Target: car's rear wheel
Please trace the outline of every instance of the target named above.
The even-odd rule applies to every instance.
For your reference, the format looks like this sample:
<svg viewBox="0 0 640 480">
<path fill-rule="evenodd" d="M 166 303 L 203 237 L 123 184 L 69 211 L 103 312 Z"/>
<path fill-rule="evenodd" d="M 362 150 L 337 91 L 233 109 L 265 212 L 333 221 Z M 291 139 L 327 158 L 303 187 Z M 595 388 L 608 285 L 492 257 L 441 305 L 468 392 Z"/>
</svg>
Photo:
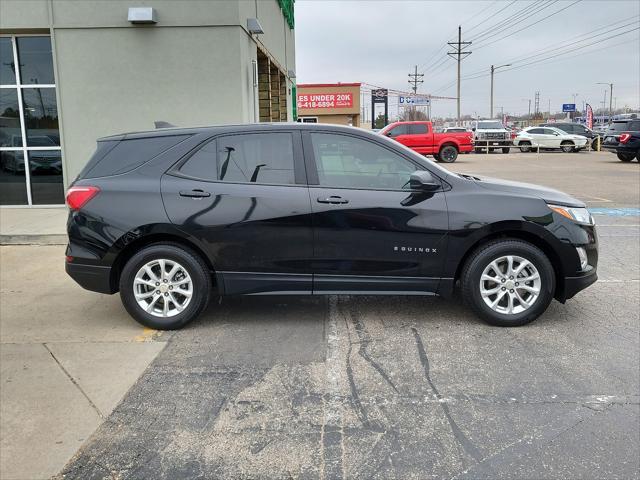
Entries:
<svg viewBox="0 0 640 480">
<path fill-rule="evenodd" d="M 446 145 L 442 147 L 438 155 L 440 161 L 447 163 L 452 163 L 456 161 L 458 155 L 458 151 L 455 146 L 450 145 Z"/>
<path fill-rule="evenodd" d="M 120 279 L 120 295 L 124 306 L 128 313 L 141 324 L 154 329 L 169 330 L 181 328 L 199 315 L 207 306 L 211 290 L 211 279 L 206 264 L 195 252 L 175 244 L 155 244 L 142 249 L 131 257 L 124 267 Z"/>
<path fill-rule="evenodd" d="M 621 152 L 617 152 L 617 158 L 623 162 L 630 162 L 634 159 L 635 155 L 633 153 Z"/>
<path fill-rule="evenodd" d="M 510 148 L 508 147 L 503 147 L 502 149 L 502 153 L 505 154 L 511 153 L 510 152 Z"/>
<path fill-rule="evenodd" d="M 530 142 L 528 141 L 523 141 L 519 143 L 520 151 L 524 153 L 530 152 L 532 147 Z"/>
<path fill-rule="evenodd" d="M 533 245 L 523 241 L 514 239 L 503 239 L 491 242 L 481 247 L 473 253 L 466 263 L 461 276 L 463 297 L 477 315 L 488 323 L 497 326 L 521 326 L 534 320 L 544 312 L 553 298 L 555 287 L 555 276 L 553 268 L 549 260 L 541 250 Z"/>
<path fill-rule="evenodd" d="M 567 153 L 569 153 L 573 151 L 575 147 L 576 146 L 572 143 L 574 142 L 566 141 L 562 141 L 560 149 L 561 147 L 562 152 Z"/>
</svg>

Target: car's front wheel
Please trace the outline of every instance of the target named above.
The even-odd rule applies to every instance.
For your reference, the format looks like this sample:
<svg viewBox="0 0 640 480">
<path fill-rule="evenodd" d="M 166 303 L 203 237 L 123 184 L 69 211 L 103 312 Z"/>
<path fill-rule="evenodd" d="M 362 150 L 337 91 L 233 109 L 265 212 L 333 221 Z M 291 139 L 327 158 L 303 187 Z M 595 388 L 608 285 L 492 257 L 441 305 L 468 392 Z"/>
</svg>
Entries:
<svg viewBox="0 0 640 480">
<path fill-rule="evenodd" d="M 568 141 L 567 141 L 562 142 L 560 149 L 561 147 L 562 152 L 567 153 L 569 153 L 573 151 L 575 146 L 574 145 L 573 143 Z"/>
<path fill-rule="evenodd" d="M 195 252 L 175 244 L 155 244 L 142 249 L 132 256 L 124 266 L 120 279 L 120 295 L 124 306 L 128 313 L 141 324 L 154 329 L 166 330 L 179 329 L 197 317 L 207 306 L 211 290 L 211 278 L 206 264 Z"/>
<path fill-rule="evenodd" d="M 534 320 L 545 311 L 552 299 L 555 289 L 555 274 L 550 261 L 540 249 L 529 243 L 514 239 L 504 239 L 491 242 L 477 249 L 467 261 L 461 276 L 463 297 L 477 315 L 488 323 L 498 326 L 521 326 Z"/>
</svg>

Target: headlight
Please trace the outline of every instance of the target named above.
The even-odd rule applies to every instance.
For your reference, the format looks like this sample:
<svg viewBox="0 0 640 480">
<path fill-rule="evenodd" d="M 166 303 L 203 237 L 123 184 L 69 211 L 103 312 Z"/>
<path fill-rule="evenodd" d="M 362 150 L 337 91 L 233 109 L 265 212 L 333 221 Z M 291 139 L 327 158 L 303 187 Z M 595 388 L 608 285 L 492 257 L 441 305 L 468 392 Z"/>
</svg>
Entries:
<svg viewBox="0 0 640 480">
<path fill-rule="evenodd" d="M 548 204 L 549 208 L 559 214 L 569 219 L 577 222 L 591 225 L 595 225 L 594 219 L 586 208 L 581 208 L 560 206 L 556 205 Z"/>
</svg>

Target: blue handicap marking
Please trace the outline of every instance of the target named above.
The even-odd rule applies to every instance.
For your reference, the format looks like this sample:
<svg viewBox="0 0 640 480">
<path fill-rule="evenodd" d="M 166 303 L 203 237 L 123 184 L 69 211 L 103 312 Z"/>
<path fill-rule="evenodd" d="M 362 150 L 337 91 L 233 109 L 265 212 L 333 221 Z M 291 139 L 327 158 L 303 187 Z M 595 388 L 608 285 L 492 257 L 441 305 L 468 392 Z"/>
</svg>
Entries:
<svg viewBox="0 0 640 480">
<path fill-rule="evenodd" d="M 640 216 L 640 208 L 588 208 L 589 212 L 593 215 L 615 216 L 619 217 L 634 216 Z"/>
</svg>

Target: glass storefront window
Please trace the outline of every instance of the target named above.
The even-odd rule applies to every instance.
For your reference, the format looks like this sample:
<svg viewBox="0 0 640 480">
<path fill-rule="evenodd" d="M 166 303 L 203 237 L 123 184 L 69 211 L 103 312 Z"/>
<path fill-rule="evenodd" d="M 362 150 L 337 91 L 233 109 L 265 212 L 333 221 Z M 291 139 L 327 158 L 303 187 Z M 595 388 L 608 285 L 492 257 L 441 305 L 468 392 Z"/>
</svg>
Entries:
<svg viewBox="0 0 640 480">
<path fill-rule="evenodd" d="M 50 88 L 23 88 L 23 104 L 27 141 L 27 145 L 31 147 L 36 146 L 59 146 L 59 140 L 58 119 L 55 90 Z"/>
<path fill-rule="evenodd" d="M 17 37 L 17 42 L 18 56 L 20 64 L 20 77 L 22 85 L 35 84 L 55 84 L 52 57 L 51 43 L 49 37 L 36 37 Z"/>
<path fill-rule="evenodd" d="M 25 170 L 24 155 L 22 151 L 0 151 L 0 205 L 22 205 L 27 204 L 28 198 L 25 177 Z"/>
<path fill-rule="evenodd" d="M 14 85 L 16 82 L 14 70 L 15 67 L 13 53 L 11 38 L 3 37 L 0 40 L 0 84 L 5 85 Z"/>
<path fill-rule="evenodd" d="M 64 195 L 62 175 L 62 159 L 60 150 L 31 150 L 28 154 L 29 161 L 32 203 L 42 205 L 59 204 L 64 203 Z"/>
<path fill-rule="evenodd" d="M 51 43 L 49 36 L 31 35 L 0 36 L 0 129 L 0 205 L 58 205 L 64 203 L 63 169 Z M 16 69 L 15 58 L 20 68 Z"/>
<path fill-rule="evenodd" d="M 17 93 L 17 89 L 0 89 L 0 147 L 22 147 L 22 135 L 20 121 L 19 107 Z"/>
</svg>

